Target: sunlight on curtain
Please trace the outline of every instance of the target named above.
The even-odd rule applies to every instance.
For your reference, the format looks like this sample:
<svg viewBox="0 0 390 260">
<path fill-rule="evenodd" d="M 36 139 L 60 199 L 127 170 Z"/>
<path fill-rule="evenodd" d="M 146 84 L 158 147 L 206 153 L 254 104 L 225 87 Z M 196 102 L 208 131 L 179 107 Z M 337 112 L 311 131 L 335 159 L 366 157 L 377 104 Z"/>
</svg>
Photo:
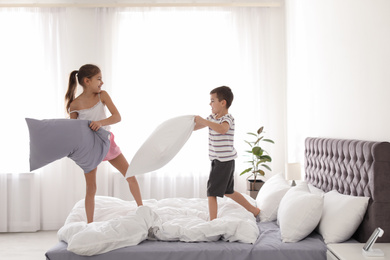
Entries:
<svg viewBox="0 0 390 260">
<path fill-rule="evenodd" d="M 237 54 L 237 43 L 235 32 L 232 28 L 232 21 L 231 12 L 220 10 L 200 10 L 192 9 L 186 10 L 154 8 L 150 10 L 136 9 L 130 9 L 117 13 L 117 19 L 118 29 L 114 43 L 112 78 L 112 91 L 115 102 L 119 106 L 124 120 L 115 129 L 122 143 L 127 145 L 122 145 L 123 152 L 132 155 L 158 124 L 173 117 L 189 114 L 207 117 L 211 112 L 209 104 L 209 92 L 214 88 L 223 85 L 231 86 L 234 92 L 238 85 L 237 70 L 239 64 Z M 208 175 L 209 170 L 207 129 L 203 129 L 192 135 L 189 141 L 173 161 L 155 174 L 156 181 L 160 183 L 160 174 L 169 174 L 163 179 L 185 174 Z"/>
<path fill-rule="evenodd" d="M 0 9 L 0 33 L 1 37 L 0 46 L 0 69 L 2 77 L 2 100 L 1 109 L 3 113 L 2 118 L 3 123 L 0 131 L 2 138 L 2 146 L 8 149 L 1 149 L 0 154 L 1 162 L 0 173 L 14 173 L 29 172 L 29 157 L 27 127 L 25 117 L 32 117 L 37 119 L 63 117 L 62 90 L 55 84 L 63 79 L 58 72 L 59 39 L 56 38 L 59 9 L 20 8 Z"/>
<path fill-rule="evenodd" d="M 41 210 L 46 207 L 41 203 L 41 194 L 45 195 L 45 189 L 56 183 L 45 182 L 40 170 L 35 173 L 29 173 L 29 137 L 25 118 L 30 117 L 39 119 L 63 117 L 62 102 L 58 102 L 62 92 L 55 83 L 64 79 L 59 75 L 57 66 L 59 53 L 58 24 L 62 12 L 58 9 L 20 8 L 2 8 L 0 12 L 0 33 L 1 37 L 0 46 L 0 70 L 2 74 L 2 96 L 1 109 L 3 113 L 0 133 L 2 137 L 0 156 L 1 160 L 0 167 L 1 196 L 2 200 L 0 211 L 4 213 L 0 217 L 0 225 L 1 231 L 34 231 L 40 229 L 42 217 L 49 211 L 54 212 L 49 204 L 45 206 L 50 210 Z M 49 197 L 53 200 L 61 191 L 57 188 Z M 58 201 L 51 203 L 57 205 Z"/>
<path fill-rule="evenodd" d="M 0 170 L 0 231 L 10 231 L 10 216 L 15 219 L 15 230 L 57 229 L 61 226 L 73 205 L 85 196 L 85 185 L 84 174 L 75 163 L 66 157 L 23 177 L 31 180 L 30 189 L 25 191 L 21 181 L 22 173 L 28 173 L 28 131 L 24 118 L 64 118 L 64 97 L 69 73 L 86 63 L 95 63 L 102 68 L 104 87 L 109 92 L 122 117 L 122 121 L 112 127 L 117 142 L 129 162 L 140 146 L 159 124 L 172 117 L 190 114 L 206 117 L 210 114 L 209 93 L 213 88 L 223 85 L 231 86 L 235 97 L 230 111 L 236 120 L 235 146 L 239 154 L 236 163 L 237 174 L 246 167 L 244 153 L 247 148 L 244 142 L 247 132 L 257 130 L 261 123 L 278 143 L 267 150 L 275 155 L 273 169 L 284 168 L 284 84 L 282 75 L 284 63 L 283 48 L 283 10 L 256 8 L 51 8 L 4 9 L 0 10 L 0 69 L 2 73 L 2 101 L 3 121 L 1 129 L 2 143 Z M 194 133 L 177 156 L 167 165 L 161 169 L 138 177 L 143 199 L 159 199 L 169 197 L 205 197 L 210 163 L 208 157 L 208 133 L 206 128 Z M 107 195 L 132 200 L 126 181 L 112 166 L 105 162 L 99 166 L 97 177 L 98 195 Z M 24 223 L 16 221 L 23 208 L 39 209 L 28 229 Z M 245 178 L 236 174 L 236 189 L 244 191 Z"/>
<path fill-rule="evenodd" d="M 0 43 L 0 55 L 2 62 L 0 62 L 0 69 L 2 76 L 2 125 L 0 129 L 2 138 L 2 147 L 7 147 L 7 149 L 1 149 L 0 153 L 1 163 L 0 173 L 27 172 L 29 168 L 28 161 L 28 152 L 23 144 L 29 143 L 28 137 L 25 133 L 26 129 L 25 117 L 33 115 L 38 116 L 41 114 L 42 108 L 50 109 L 49 104 L 46 104 L 42 94 L 51 90 L 46 87 L 42 89 L 42 83 L 45 69 L 43 57 L 44 49 L 44 40 L 37 31 L 39 31 L 40 23 L 39 15 L 36 11 L 26 12 L 20 9 L 4 10 L 0 9 L 0 35 L 2 35 Z"/>
<path fill-rule="evenodd" d="M 240 156 L 237 160 L 237 173 L 246 167 L 242 163 L 247 160 L 244 153 L 247 148 L 243 140 L 247 138 L 246 133 L 250 131 L 255 132 L 262 124 L 279 142 L 273 147 L 267 147 L 267 151 L 276 154 L 273 158 L 282 159 L 272 167 L 277 170 L 283 169 L 284 147 L 284 105 L 283 58 L 283 20 L 280 11 L 258 8 L 129 8 L 114 11 L 111 28 L 117 28 L 114 34 L 108 35 L 112 41 L 112 50 L 111 93 L 122 114 L 123 121 L 118 126 L 114 126 L 117 136 L 126 146 L 121 146 L 124 153 L 132 155 L 157 125 L 168 118 L 188 114 L 200 115 L 206 117 L 210 114 L 209 93 L 215 87 L 226 85 L 232 88 L 235 98 L 229 111 L 236 118 L 236 133 L 235 144 Z M 207 130 L 204 129 L 194 133 L 181 152 L 166 166 L 150 177 L 159 183 L 173 175 L 193 174 L 207 176 L 209 170 Z M 236 185 L 243 183 L 244 177 L 238 177 Z"/>
</svg>

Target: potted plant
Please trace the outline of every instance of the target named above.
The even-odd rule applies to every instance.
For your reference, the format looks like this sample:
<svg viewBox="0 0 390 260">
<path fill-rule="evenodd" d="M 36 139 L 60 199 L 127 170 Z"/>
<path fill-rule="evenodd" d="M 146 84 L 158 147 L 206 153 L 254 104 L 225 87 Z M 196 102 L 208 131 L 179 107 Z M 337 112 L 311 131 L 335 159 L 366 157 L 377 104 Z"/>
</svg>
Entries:
<svg viewBox="0 0 390 260">
<path fill-rule="evenodd" d="M 247 178 L 247 183 L 249 194 L 252 198 L 256 198 L 258 192 L 261 187 L 264 183 L 263 181 L 258 179 L 259 176 L 264 176 L 265 174 L 264 168 L 272 172 L 272 169 L 266 164 L 272 161 L 271 157 L 261 146 L 262 142 L 266 142 L 274 144 L 273 140 L 264 138 L 263 131 L 264 127 L 263 126 L 258 129 L 256 133 L 249 132 L 248 135 L 256 137 L 253 141 L 245 141 L 252 149 L 245 151 L 251 155 L 251 160 L 246 162 L 251 164 L 251 166 L 243 171 L 240 176 L 250 172 L 249 176 Z"/>
</svg>

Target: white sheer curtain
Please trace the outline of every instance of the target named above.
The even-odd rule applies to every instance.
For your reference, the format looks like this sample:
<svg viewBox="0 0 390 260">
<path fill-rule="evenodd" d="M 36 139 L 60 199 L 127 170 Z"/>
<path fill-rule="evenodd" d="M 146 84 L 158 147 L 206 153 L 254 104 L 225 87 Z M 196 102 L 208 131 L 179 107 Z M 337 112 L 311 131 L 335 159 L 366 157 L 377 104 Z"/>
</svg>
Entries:
<svg viewBox="0 0 390 260">
<path fill-rule="evenodd" d="M 184 114 L 198 114 L 206 117 L 210 112 L 209 101 L 209 90 L 221 85 L 231 86 L 236 97 L 230 111 L 237 118 L 236 146 L 241 156 L 247 148 L 243 142 L 248 131 L 255 131 L 263 124 L 277 141 L 277 145 L 268 149 L 275 157 L 274 170 L 281 171 L 284 167 L 284 105 L 285 101 L 284 84 L 284 21 L 282 9 L 247 8 L 128 8 L 126 9 L 99 9 L 102 28 L 112 28 L 105 37 L 112 39 L 111 44 L 110 65 L 111 75 L 112 95 L 122 114 L 123 121 L 114 130 L 118 138 L 127 145 L 122 149 L 125 154 L 133 154 L 155 127 L 159 123 L 164 119 Z M 209 168 L 207 149 L 207 130 L 195 132 L 187 144 L 171 163 L 151 176 L 145 177 L 157 180 L 149 185 L 149 179 L 141 189 L 148 190 L 150 185 L 164 183 L 169 183 L 177 188 L 182 186 L 173 182 L 179 176 L 188 180 L 183 189 L 190 187 L 194 178 L 201 176 L 200 191 L 194 194 L 183 192 L 175 193 L 181 196 L 204 196 Z M 240 157 L 237 161 L 237 172 L 241 171 L 245 166 L 241 163 L 247 159 Z M 236 186 L 243 190 L 244 177 L 239 177 L 236 181 Z M 175 196 L 174 192 L 166 194 L 158 192 L 157 197 Z M 151 186 L 152 192 L 159 188 Z"/>
<path fill-rule="evenodd" d="M 95 63 L 101 67 L 106 88 L 121 113 L 123 121 L 112 127 L 118 144 L 129 161 L 142 143 L 158 124 L 171 117 L 187 114 L 198 114 L 206 117 L 210 112 L 209 103 L 209 90 L 221 85 L 229 85 L 236 97 L 230 111 L 236 119 L 236 147 L 240 154 L 236 164 L 238 174 L 243 168 L 246 132 L 255 130 L 263 124 L 271 137 L 278 143 L 268 149 L 274 159 L 274 172 L 284 168 L 284 26 L 283 11 L 279 8 L 90 8 L 65 8 L 17 9 L 0 9 L 0 57 L 0 68 L 3 84 L 1 109 L 4 114 L 1 130 L 2 142 L 0 171 L 0 231 L 29 231 L 41 229 L 56 229 L 61 226 L 74 203 L 84 197 L 85 182 L 82 171 L 70 160 L 66 158 L 51 164 L 33 173 L 28 173 L 28 133 L 23 117 L 42 118 L 65 118 L 63 99 L 69 73 L 86 63 Z M 206 184 L 209 168 L 207 149 L 207 129 L 194 133 L 180 153 L 166 166 L 155 172 L 138 177 L 143 199 L 174 197 L 206 197 Z M 122 176 L 106 162 L 98 166 L 98 195 L 108 195 L 133 200 Z M 236 177 L 236 189 L 243 191 L 244 177 Z"/>
<path fill-rule="evenodd" d="M 60 31 L 64 29 L 61 25 L 65 9 L 13 8 L 0 9 L 0 68 L 2 80 L 1 92 L 2 96 L 1 106 L 2 116 L 2 121 L 0 129 L 0 136 L 2 136 L 0 154 L 0 176 L 1 196 L 0 212 L 2 212 L 0 219 L 0 231 L 30 231 L 41 229 L 44 210 L 50 208 L 50 205 L 44 205 L 45 200 L 49 198 L 57 198 L 57 194 L 62 193 L 58 175 L 51 176 L 58 181 L 53 182 L 42 174 L 44 170 L 29 174 L 29 138 L 24 117 L 43 118 L 54 118 L 63 117 L 62 89 L 59 84 L 64 81 L 59 64 L 62 56 Z M 61 206 L 57 206 L 50 214 L 61 213 Z M 50 194 L 44 193 L 47 187 L 52 187 L 54 191 Z M 61 204 L 59 199 L 54 204 Z"/>
</svg>

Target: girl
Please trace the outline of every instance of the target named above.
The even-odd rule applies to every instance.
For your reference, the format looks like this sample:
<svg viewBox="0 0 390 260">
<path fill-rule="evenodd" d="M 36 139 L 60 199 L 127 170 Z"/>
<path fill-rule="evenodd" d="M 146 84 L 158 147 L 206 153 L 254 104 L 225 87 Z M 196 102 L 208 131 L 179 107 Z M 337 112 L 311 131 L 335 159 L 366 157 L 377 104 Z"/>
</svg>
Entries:
<svg viewBox="0 0 390 260">
<path fill-rule="evenodd" d="M 110 97 L 106 91 L 100 90 L 103 84 L 101 71 L 96 65 L 86 64 L 79 69 L 71 72 L 69 79 L 68 89 L 65 97 L 66 105 L 66 109 L 71 119 L 83 119 L 92 121 L 89 126 L 93 131 L 97 131 L 101 127 L 108 131 L 110 130 L 110 125 L 121 121 L 121 116 Z M 96 177 L 97 167 L 90 172 L 85 174 L 86 184 L 85 206 L 88 224 L 93 222 L 96 189 Z M 109 152 L 104 159 L 108 161 L 125 176 L 129 164 L 114 141 L 114 136 L 111 132 Z M 130 190 L 138 206 L 142 205 L 142 200 L 138 183 L 134 176 L 127 179 Z M 77 81 L 84 88 L 82 93 L 75 99 L 75 94 L 77 87 Z M 105 105 L 112 115 L 108 118 L 105 113 Z"/>
</svg>

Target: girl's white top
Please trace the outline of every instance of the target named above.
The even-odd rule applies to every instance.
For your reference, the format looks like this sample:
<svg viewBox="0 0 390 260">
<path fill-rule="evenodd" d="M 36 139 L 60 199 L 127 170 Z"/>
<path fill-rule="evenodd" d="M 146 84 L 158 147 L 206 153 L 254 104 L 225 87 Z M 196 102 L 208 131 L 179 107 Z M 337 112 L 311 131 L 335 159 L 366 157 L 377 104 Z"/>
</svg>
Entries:
<svg viewBox="0 0 390 260">
<path fill-rule="evenodd" d="M 77 120 L 78 119 L 86 120 L 97 121 L 102 120 L 107 118 L 105 110 L 105 105 L 101 102 L 100 95 L 99 93 L 99 100 L 97 104 L 96 103 L 93 107 L 86 109 L 78 110 L 74 110 L 69 113 L 77 112 L 78 114 Z M 110 126 L 102 126 L 102 128 L 108 131 L 110 130 Z"/>
</svg>

